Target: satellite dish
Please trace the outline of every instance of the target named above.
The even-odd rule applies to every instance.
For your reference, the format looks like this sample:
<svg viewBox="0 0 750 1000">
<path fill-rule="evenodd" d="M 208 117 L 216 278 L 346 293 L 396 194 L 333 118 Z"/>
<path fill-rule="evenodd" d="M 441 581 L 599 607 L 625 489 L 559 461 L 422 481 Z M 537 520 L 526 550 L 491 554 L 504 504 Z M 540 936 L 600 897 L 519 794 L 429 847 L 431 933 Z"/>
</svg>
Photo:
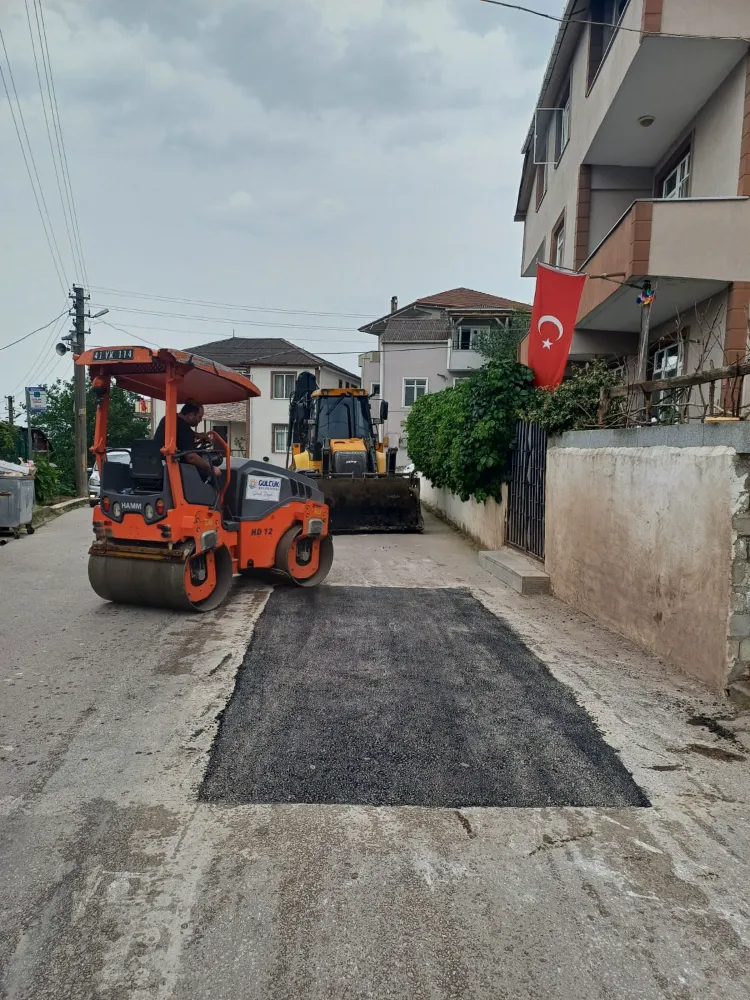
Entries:
<svg viewBox="0 0 750 1000">
<path fill-rule="evenodd" d="M 63 356 L 67 353 L 69 349 L 64 343 L 61 342 L 57 344 L 55 348 L 56 352 L 59 356 Z"/>
</svg>

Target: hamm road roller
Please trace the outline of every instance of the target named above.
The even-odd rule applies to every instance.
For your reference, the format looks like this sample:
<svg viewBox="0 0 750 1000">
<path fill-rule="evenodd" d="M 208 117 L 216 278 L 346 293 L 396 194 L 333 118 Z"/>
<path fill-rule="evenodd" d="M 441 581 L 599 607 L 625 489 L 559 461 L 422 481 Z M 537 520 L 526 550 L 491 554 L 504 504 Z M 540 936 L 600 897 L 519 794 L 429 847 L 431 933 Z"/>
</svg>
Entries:
<svg viewBox="0 0 750 1000">
<path fill-rule="evenodd" d="M 261 395 L 256 386 L 244 375 L 185 351 L 140 347 L 90 349 L 75 359 L 77 365 L 88 366 L 97 403 L 94 452 L 101 480 L 101 500 L 93 515 L 95 540 L 89 551 L 89 578 L 94 591 L 106 601 L 205 612 L 218 607 L 230 591 L 235 574 L 276 569 L 298 586 L 313 587 L 325 580 L 333 561 L 333 544 L 328 532 L 329 511 L 322 494 L 308 478 L 269 464 L 250 460 L 232 460 L 227 443 L 212 431 L 202 447 L 191 447 L 190 452 L 178 451 L 177 405 L 238 402 Z M 113 381 L 123 389 L 166 401 L 163 441 L 145 440 L 131 442 L 131 465 L 106 461 L 109 390 Z M 204 459 L 195 465 L 195 454 Z"/>
</svg>

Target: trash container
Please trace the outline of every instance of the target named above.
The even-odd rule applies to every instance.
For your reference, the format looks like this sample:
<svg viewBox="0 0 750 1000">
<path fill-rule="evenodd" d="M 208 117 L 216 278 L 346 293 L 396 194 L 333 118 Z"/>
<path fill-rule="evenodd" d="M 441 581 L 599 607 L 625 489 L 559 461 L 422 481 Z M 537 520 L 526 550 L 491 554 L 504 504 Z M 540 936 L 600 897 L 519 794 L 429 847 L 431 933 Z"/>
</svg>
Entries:
<svg viewBox="0 0 750 1000">
<path fill-rule="evenodd" d="M 0 534 L 10 532 L 18 539 L 21 527 L 25 527 L 28 534 L 32 534 L 34 530 L 32 523 L 34 496 L 34 478 L 8 475 L 0 475 Z"/>
</svg>

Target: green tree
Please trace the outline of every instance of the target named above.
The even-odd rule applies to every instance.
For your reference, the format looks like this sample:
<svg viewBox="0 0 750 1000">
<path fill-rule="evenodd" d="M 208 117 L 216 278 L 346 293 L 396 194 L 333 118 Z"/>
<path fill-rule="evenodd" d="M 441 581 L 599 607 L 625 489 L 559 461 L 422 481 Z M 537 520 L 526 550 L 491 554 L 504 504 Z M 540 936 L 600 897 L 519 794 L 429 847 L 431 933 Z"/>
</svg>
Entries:
<svg viewBox="0 0 750 1000">
<path fill-rule="evenodd" d="M 72 379 L 68 381 L 59 380 L 48 389 L 47 413 L 32 416 L 32 425 L 44 429 L 50 441 L 54 461 L 60 472 L 60 491 L 64 494 L 75 495 L 74 383 Z M 110 395 L 107 445 L 111 448 L 129 446 L 134 439 L 146 437 L 149 429 L 149 419 L 135 415 L 134 407 L 137 396 L 123 389 L 112 387 Z M 92 447 L 96 414 L 96 397 L 87 379 L 86 405 L 87 409 L 87 448 Z"/>
<path fill-rule="evenodd" d="M 481 502 L 490 497 L 500 499 L 502 485 L 509 476 L 509 457 L 515 434 L 516 423 L 531 393 L 532 371 L 512 360 L 490 361 L 468 379 L 450 388 L 420 397 L 415 402 L 406 421 L 409 455 L 417 468 L 438 488 L 446 488 L 466 501 L 472 496 Z"/>
<path fill-rule="evenodd" d="M 507 325 L 494 324 L 487 329 L 478 333 L 474 342 L 474 349 L 481 355 L 489 361 L 516 361 L 519 346 L 528 333 L 530 325 L 530 312 L 517 310 L 508 318 Z"/>
<path fill-rule="evenodd" d="M 604 360 L 594 360 L 579 368 L 572 377 L 563 381 L 556 389 L 537 388 L 528 398 L 524 409 L 523 418 L 541 425 L 549 434 L 557 435 L 566 431 L 598 428 L 598 414 L 601 390 L 623 384 L 622 376 L 611 369 L 610 365 Z M 605 419 L 607 423 L 617 422 L 622 409 L 620 400 L 610 401 L 608 412 Z"/>
<path fill-rule="evenodd" d="M 0 460 L 16 463 L 21 455 L 20 431 L 6 422 L 0 422 Z"/>
</svg>

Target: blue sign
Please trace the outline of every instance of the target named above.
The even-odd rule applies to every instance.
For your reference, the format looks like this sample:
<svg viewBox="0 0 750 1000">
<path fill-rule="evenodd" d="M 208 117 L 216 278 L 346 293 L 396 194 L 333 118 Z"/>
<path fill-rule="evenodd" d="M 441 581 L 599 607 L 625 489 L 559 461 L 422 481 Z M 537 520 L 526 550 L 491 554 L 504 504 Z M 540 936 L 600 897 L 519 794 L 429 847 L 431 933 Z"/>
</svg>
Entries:
<svg viewBox="0 0 750 1000">
<path fill-rule="evenodd" d="M 28 405 L 28 409 L 30 413 L 45 413 L 47 410 L 47 391 L 45 387 L 27 387 L 26 390 Z"/>
</svg>

